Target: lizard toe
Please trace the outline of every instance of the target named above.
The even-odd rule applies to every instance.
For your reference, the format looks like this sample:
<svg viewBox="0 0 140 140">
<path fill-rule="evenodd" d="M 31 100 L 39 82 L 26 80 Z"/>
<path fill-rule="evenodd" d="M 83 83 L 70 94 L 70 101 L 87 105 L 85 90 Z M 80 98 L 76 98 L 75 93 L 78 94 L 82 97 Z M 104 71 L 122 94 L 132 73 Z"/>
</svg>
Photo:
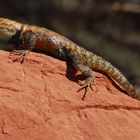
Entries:
<svg viewBox="0 0 140 140">
<path fill-rule="evenodd" d="M 12 55 L 13 61 L 13 62 L 18 61 L 20 61 L 22 64 L 24 61 L 26 56 L 28 55 L 29 51 L 30 50 L 15 50 L 9 53 L 11 54 L 9 56 L 11 57 Z M 19 57 L 14 57 L 17 56 Z"/>
<path fill-rule="evenodd" d="M 85 97 L 88 89 L 89 88 L 93 91 L 94 91 L 92 87 L 93 84 L 94 86 L 95 82 L 95 77 L 89 77 L 84 80 L 79 80 L 78 83 L 81 87 L 79 90 L 76 91 L 78 92 L 84 89 L 85 91 L 84 90 L 84 94 L 82 98 L 83 101 Z"/>
</svg>

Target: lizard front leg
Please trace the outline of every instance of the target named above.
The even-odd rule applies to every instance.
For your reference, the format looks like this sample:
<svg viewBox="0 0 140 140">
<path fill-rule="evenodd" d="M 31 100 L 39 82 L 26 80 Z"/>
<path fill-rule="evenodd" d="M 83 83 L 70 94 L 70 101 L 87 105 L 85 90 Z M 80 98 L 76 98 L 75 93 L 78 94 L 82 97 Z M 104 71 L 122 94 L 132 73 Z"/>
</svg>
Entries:
<svg viewBox="0 0 140 140">
<path fill-rule="evenodd" d="M 15 50 L 10 53 L 10 55 L 18 55 L 18 57 L 13 60 L 13 62 L 17 61 L 21 59 L 21 63 L 23 63 L 25 59 L 25 58 L 34 47 L 36 42 L 36 38 L 35 33 L 34 35 L 31 31 L 27 31 L 21 34 L 21 42 L 18 47 L 18 50 Z"/>
<path fill-rule="evenodd" d="M 86 66 L 83 65 L 82 62 L 80 55 L 76 54 L 74 55 L 72 61 L 73 59 L 73 65 L 76 69 L 76 70 L 80 71 L 83 75 L 87 77 L 86 79 L 81 81 L 80 79 L 78 82 L 80 86 L 82 86 L 78 91 L 78 92 L 84 89 L 85 89 L 84 95 L 83 95 L 82 99 L 83 101 L 86 95 L 87 91 L 87 90 L 90 86 L 91 90 L 93 90 L 92 85 L 93 84 L 95 83 L 95 77 L 94 73 L 90 67 Z"/>
</svg>

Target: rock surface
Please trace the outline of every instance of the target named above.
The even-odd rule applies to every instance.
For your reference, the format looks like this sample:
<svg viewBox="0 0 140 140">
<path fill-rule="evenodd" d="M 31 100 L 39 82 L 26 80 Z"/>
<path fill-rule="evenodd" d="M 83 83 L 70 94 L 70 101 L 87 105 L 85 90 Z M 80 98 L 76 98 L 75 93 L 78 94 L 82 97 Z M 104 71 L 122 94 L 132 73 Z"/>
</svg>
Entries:
<svg viewBox="0 0 140 140">
<path fill-rule="evenodd" d="M 66 77 L 66 66 L 65 62 L 58 60 L 46 55 L 37 53 L 30 53 L 23 65 L 18 62 L 14 62 L 8 57 L 9 53 L 4 51 L 0 51 L 0 140 L 133 140 L 140 140 L 140 102 L 124 94 L 125 93 L 116 88 L 108 78 L 102 74 L 96 72 L 96 85 L 93 92 L 89 89 L 84 102 L 81 99 L 85 91 L 75 92 L 79 89 L 79 85 L 75 81 L 71 80 Z"/>
</svg>

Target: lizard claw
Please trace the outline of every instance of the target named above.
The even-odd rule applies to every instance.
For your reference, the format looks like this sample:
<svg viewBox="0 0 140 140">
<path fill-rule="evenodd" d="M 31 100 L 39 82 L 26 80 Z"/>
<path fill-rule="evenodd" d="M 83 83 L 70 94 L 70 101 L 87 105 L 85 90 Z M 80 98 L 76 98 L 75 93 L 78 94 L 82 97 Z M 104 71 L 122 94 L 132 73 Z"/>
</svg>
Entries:
<svg viewBox="0 0 140 140">
<path fill-rule="evenodd" d="M 18 55 L 18 57 L 16 58 L 14 58 L 13 62 L 17 61 L 21 59 L 21 61 L 19 62 L 23 63 L 25 59 L 26 55 L 27 56 L 29 52 L 29 50 L 15 50 L 9 53 L 11 54 L 8 56 L 14 55 Z"/>
<path fill-rule="evenodd" d="M 92 87 L 92 86 L 95 82 L 95 77 L 88 77 L 88 78 L 82 81 L 80 79 L 78 82 L 80 86 L 83 86 L 78 90 L 76 91 L 78 92 L 84 89 L 85 89 L 84 95 L 83 95 L 82 99 L 83 101 L 85 97 L 87 92 L 88 87 L 90 87 L 91 90 L 94 91 Z M 96 88 L 98 91 L 97 87 Z"/>
<path fill-rule="evenodd" d="M 84 95 L 83 95 L 82 99 L 83 101 L 86 95 L 88 86 L 87 85 L 82 87 L 78 90 L 76 91 L 78 92 L 84 89 L 85 89 Z"/>
</svg>

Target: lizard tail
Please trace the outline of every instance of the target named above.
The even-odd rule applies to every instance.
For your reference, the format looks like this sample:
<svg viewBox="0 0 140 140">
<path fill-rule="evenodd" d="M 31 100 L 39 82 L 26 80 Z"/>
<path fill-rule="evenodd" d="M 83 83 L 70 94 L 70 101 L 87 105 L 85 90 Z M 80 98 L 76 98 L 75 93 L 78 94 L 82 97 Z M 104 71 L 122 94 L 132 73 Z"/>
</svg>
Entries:
<svg viewBox="0 0 140 140">
<path fill-rule="evenodd" d="M 110 63 L 106 61 L 103 63 L 106 63 L 106 67 L 102 68 L 105 72 L 117 82 L 120 86 L 122 88 L 128 93 L 128 95 L 136 99 L 138 99 L 137 94 L 136 96 L 136 91 L 133 86 L 121 72 L 114 66 Z"/>
<path fill-rule="evenodd" d="M 129 82 L 125 76 L 114 66 L 109 62 L 98 56 L 99 57 L 94 58 L 94 62 L 95 61 L 97 62 L 93 64 L 97 64 L 93 66 L 98 69 L 102 71 L 103 71 L 109 75 L 115 82 L 117 82 L 118 85 L 127 92 L 127 94 L 133 98 L 140 100 L 140 99 L 136 93 L 136 91 L 131 83 L 129 83 Z"/>
</svg>

